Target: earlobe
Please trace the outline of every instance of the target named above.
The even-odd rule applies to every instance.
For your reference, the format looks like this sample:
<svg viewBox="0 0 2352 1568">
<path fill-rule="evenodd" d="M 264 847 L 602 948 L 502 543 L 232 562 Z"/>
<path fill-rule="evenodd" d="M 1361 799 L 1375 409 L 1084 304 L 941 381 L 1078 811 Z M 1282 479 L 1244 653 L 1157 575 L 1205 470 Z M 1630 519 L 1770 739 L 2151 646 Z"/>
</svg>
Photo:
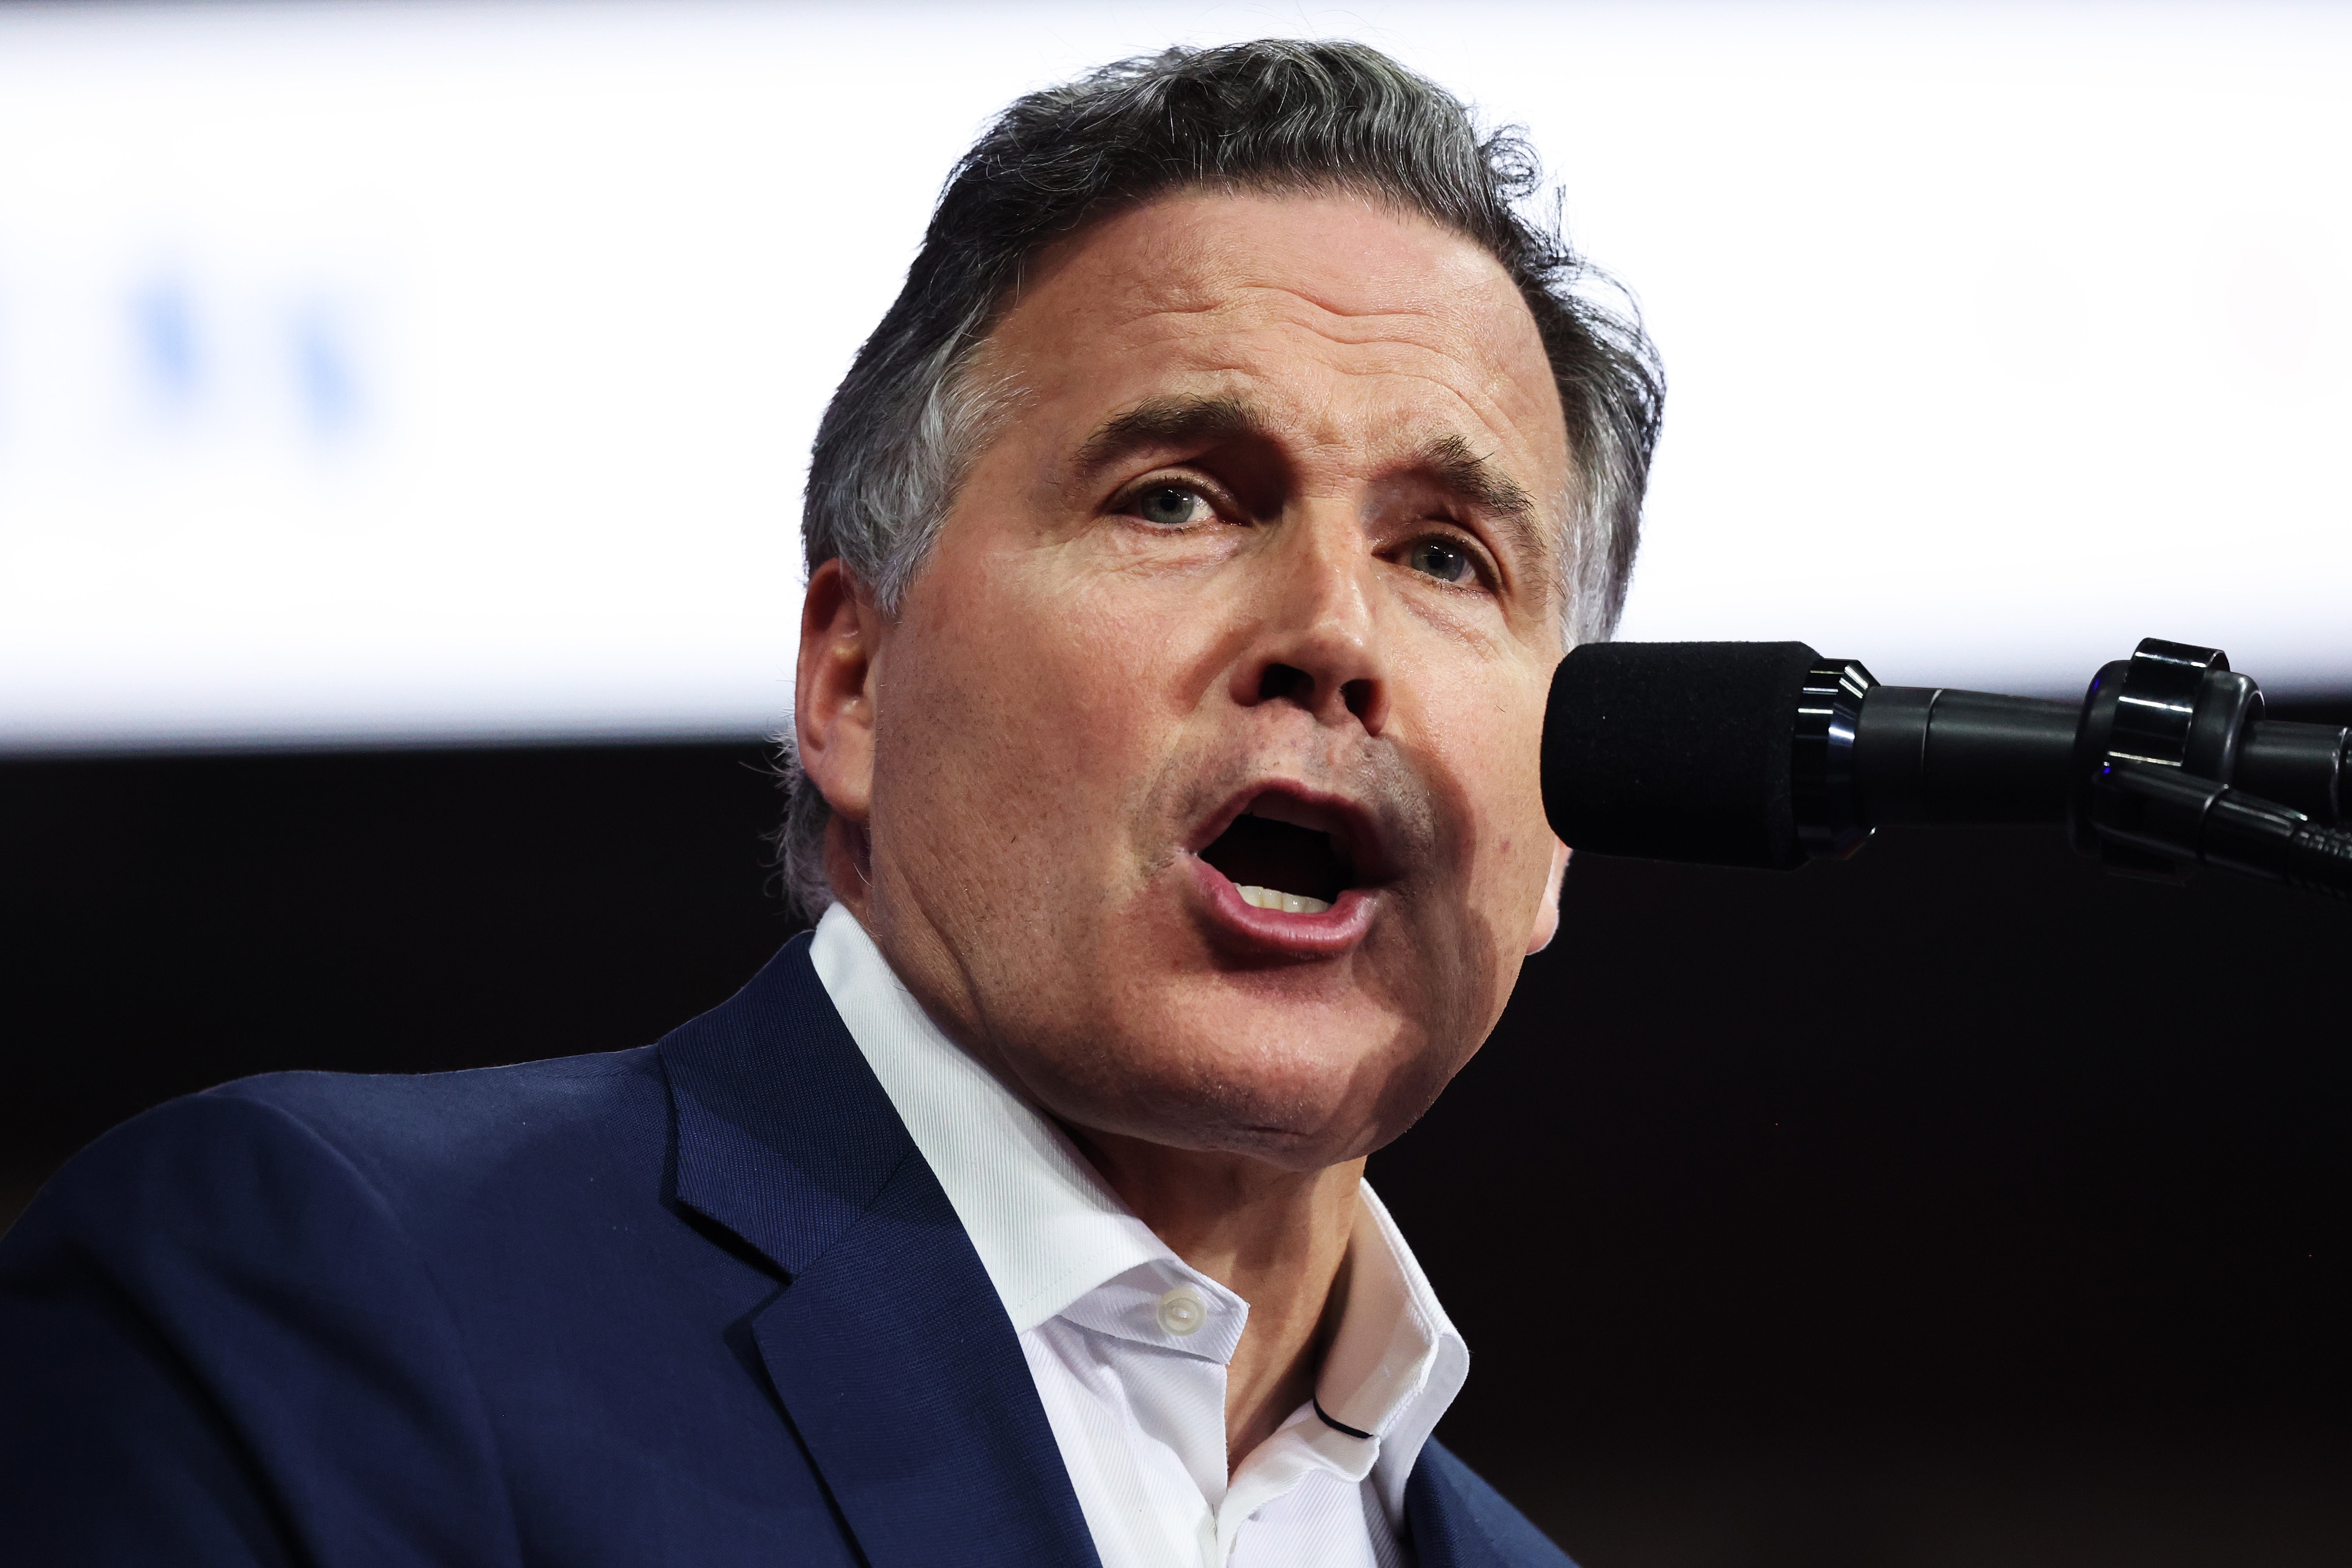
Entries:
<svg viewBox="0 0 2352 1568">
<path fill-rule="evenodd" d="M 1571 854 L 1570 847 L 1554 838 L 1551 858 L 1544 896 L 1526 952 L 1530 956 L 1544 950 L 1556 936 L 1559 922 L 1559 904 L 1564 877 Z"/>
<path fill-rule="evenodd" d="M 875 642 L 881 622 L 864 586 L 836 559 L 825 562 L 813 574 L 803 600 L 793 722 L 800 763 L 835 812 L 852 822 L 864 823 L 870 810 L 874 751 L 873 687 Z"/>
</svg>

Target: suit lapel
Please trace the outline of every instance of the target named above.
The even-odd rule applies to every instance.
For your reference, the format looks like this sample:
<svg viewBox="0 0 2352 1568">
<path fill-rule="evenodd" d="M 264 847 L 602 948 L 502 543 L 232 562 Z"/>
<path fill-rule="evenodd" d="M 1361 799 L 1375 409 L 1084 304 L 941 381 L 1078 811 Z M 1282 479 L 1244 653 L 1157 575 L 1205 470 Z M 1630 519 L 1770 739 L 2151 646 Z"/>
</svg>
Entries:
<svg viewBox="0 0 2352 1568">
<path fill-rule="evenodd" d="M 753 1336 L 777 1393 L 872 1568 L 927 1568 L 940 1563 L 1097 1566 L 1097 1558 L 1013 1329 L 961 1223 L 817 980 L 803 936 L 792 942 L 734 999 L 667 1037 L 660 1047 L 674 1100 L 677 1200 L 737 1235 L 788 1273 L 789 1284 L 752 1323 Z"/>
<path fill-rule="evenodd" d="M 1406 1483 L 1406 1513 L 1416 1568 L 1469 1568 L 1490 1560 L 1477 1550 L 1478 1542 L 1459 1490 L 1431 1452 L 1436 1444 L 1428 1442 Z"/>
</svg>

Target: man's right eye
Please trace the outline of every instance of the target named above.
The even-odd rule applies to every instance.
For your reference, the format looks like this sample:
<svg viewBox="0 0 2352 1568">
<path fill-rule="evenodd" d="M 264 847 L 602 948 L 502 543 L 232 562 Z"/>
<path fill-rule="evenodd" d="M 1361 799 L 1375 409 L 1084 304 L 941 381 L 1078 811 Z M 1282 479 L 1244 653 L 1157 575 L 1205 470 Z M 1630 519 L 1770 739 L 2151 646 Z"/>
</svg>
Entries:
<svg viewBox="0 0 2352 1568">
<path fill-rule="evenodd" d="M 1208 521 L 1213 514 L 1208 503 L 1196 492 L 1183 487 L 1163 485 L 1148 488 L 1137 493 L 1130 508 L 1132 512 L 1155 526 L 1174 529 L 1189 527 Z"/>
</svg>

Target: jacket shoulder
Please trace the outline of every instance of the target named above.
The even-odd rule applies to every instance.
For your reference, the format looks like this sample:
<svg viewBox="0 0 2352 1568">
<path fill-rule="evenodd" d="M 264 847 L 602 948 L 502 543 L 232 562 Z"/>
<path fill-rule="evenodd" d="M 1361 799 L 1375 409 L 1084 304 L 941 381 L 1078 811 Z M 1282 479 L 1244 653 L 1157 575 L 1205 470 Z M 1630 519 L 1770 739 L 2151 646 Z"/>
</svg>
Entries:
<svg viewBox="0 0 2352 1568">
<path fill-rule="evenodd" d="M 662 1058 L 652 1047 L 471 1072 L 406 1077 L 290 1073 L 247 1079 L 168 1103 L 111 1131 L 59 1171 L 0 1245 L 0 1517 L 37 1560 L 211 1563 L 618 1562 L 688 1520 L 714 1539 L 832 1539 L 812 1481 L 798 1480 L 765 1384 L 748 1377 L 728 1330 L 775 1291 L 774 1278 L 707 1240 L 665 1201 L 671 1120 Z M 703 1433 L 703 1445 L 683 1471 L 645 1449 L 646 1429 Z"/>
<path fill-rule="evenodd" d="M 1433 1439 L 1426 1443 L 1415 1464 L 1407 1492 L 1407 1518 L 1419 1559 L 1423 1563 L 1502 1564 L 1514 1568 L 1577 1568 L 1568 1556 L 1495 1489 L 1450 1451 Z"/>
<path fill-rule="evenodd" d="M 185 1122 L 207 1120 L 196 1108 L 251 1108 L 284 1118 L 362 1166 L 423 1180 L 479 1165 L 503 1166 L 551 1152 L 550 1145 L 587 1138 L 604 1141 L 631 1122 L 659 1123 L 667 1115 L 666 1095 L 656 1047 L 444 1073 L 366 1075 L 310 1071 L 281 1072 L 242 1079 L 194 1095 L 180 1120 L 137 1118 L 110 1136 L 173 1138 Z"/>
<path fill-rule="evenodd" d="M 481 1561 L 506 1556 L 516 1526 L 498 1474 L 497 1448 L 464 1335 L 450 1315 L 407 1194 L 388 1178 L 402 1152 L 452 1119 L 367 1112 L 386 1081 L 289 1074 L 172 1101 L 110 1132 L 58 1172 L 0 1245 L 0 1511 L 45 1561 Z"/>
</svg>

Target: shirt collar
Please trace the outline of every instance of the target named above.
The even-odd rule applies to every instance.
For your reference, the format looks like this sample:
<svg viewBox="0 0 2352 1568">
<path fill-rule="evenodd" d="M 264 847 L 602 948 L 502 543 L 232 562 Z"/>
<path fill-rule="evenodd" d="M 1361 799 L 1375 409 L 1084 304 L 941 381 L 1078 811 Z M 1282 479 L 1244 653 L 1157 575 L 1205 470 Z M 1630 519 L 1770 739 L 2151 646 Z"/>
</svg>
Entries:
<svg viewBox="0 0 2352 1568">
<path fill-rule="evenodd" d="M 836 903 L 819 921 L 809 955 L 820 980 L 958 1215 L 1017 1332 L 1027 1333 L 1130 1271 L 1198 1279 L 1115 1194 L 1059 1129 L 944 1035 L 907 990 L 873 941 L 845 907 Z M 1348 1300 L 1318 1377 L 1315 1405 L 1334 1434 L 1360 1433 L 1379 1447 L 1371 1475 L 1391 1524 L 1402 1523 L 1405 1483 L 1423 1444 L 1467 1377 L 1468 1352 L 1386 1209 L 1366 1184 L 1349 1247 Z M 1186 1346 L 1225 1361 L 1233 1344 Z"/>
<path fill-rule="evenodd" d="M 1173 1258 L 1170 1250 L 1108 1187 L 1062 1131 L 944 1035 L 899 981 L 873 941 L 844 906 L 835 903 L 819 922 L 809 954 L 817 974 L 961 1221 L 1017 1331 L 1027 1332 L 1110 1278 L 1142 1264 Z"/>
<path fill-rule="evenodd" d="M 1405 1485 L 1422 1448 L 1466 1380 L 1469 1360 L 1466 1343 L 1451 1321 L 1385 1206 L 1367 1182 L 1360 1188 L 1360 1211 L 1349 1246 L 1348 1298 L 1335 1335 L 1324 1356 L 1315 1397 L 1318 1416 L 1335 1429 L 1372 1434 L 1380 1445 L 1371 1477 L 1392 1528 L 1402 1529 Z"/>
</svg>

